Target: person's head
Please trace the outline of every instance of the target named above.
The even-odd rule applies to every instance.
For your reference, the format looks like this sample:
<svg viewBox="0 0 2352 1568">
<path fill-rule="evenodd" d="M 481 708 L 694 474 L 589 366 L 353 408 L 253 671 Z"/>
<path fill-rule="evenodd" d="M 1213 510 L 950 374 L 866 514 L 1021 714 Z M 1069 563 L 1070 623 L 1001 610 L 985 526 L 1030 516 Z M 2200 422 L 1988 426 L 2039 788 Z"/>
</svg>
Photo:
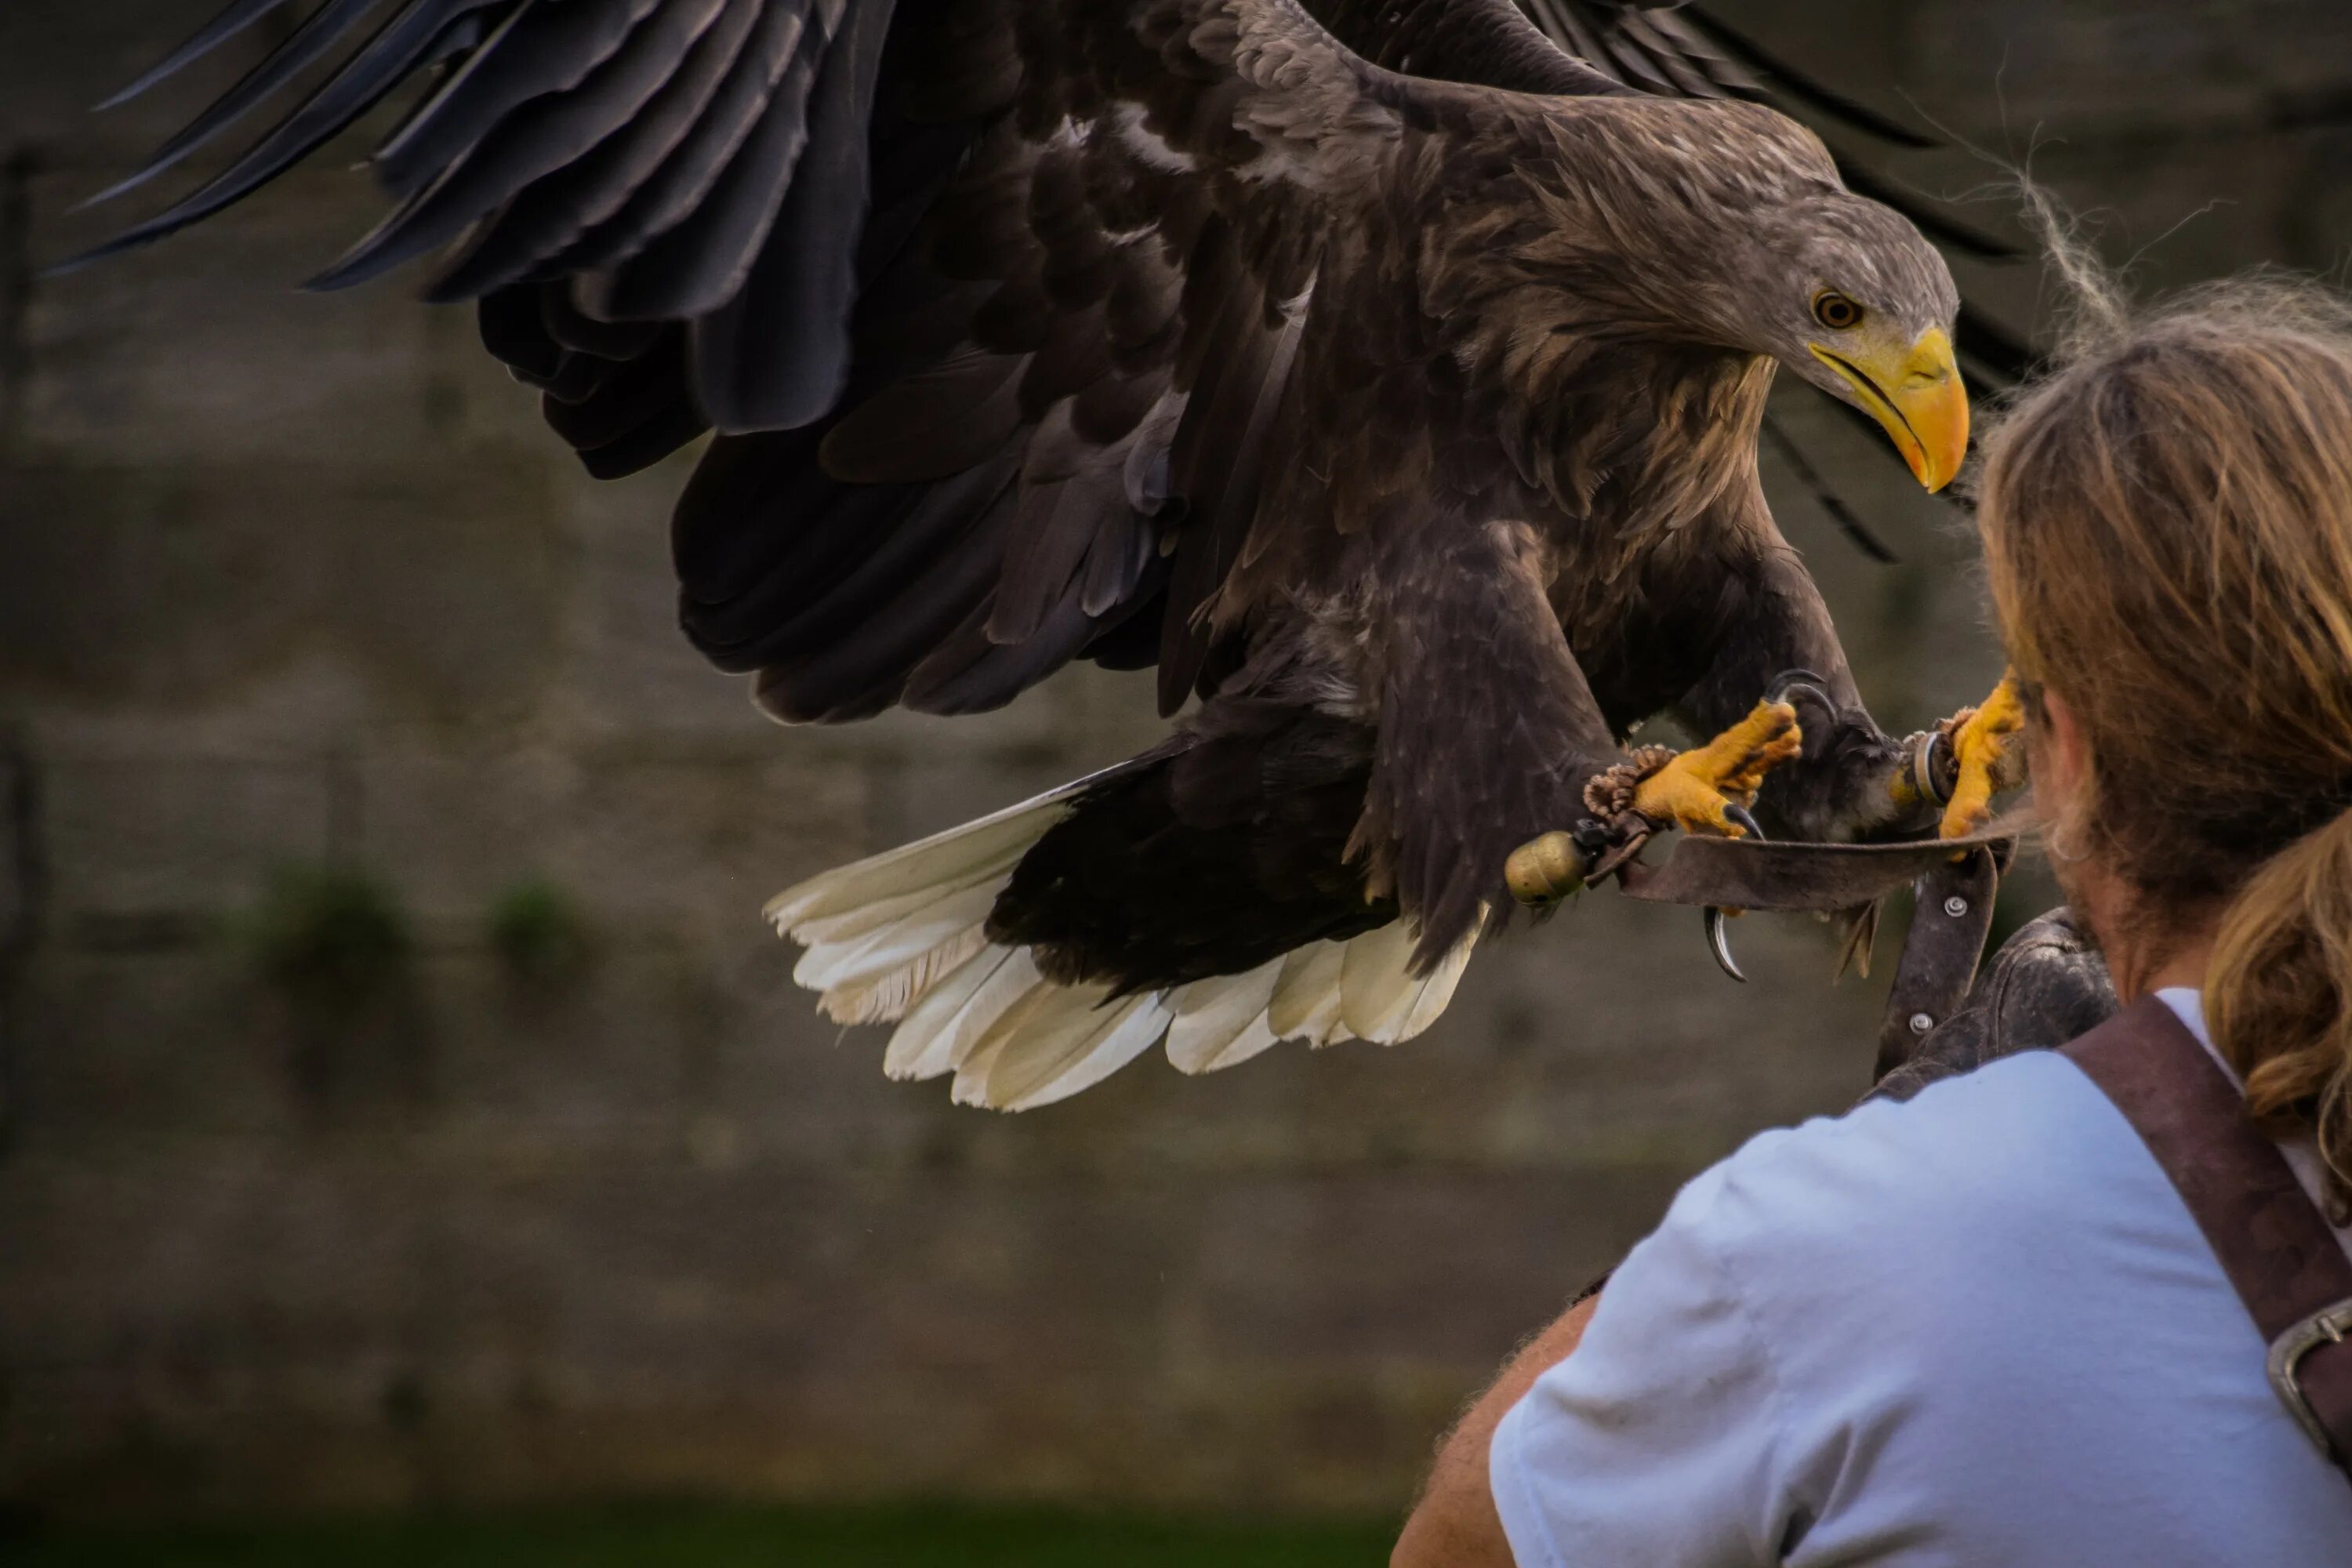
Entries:
<svg viewBox="0 0 2352 1568">
<path fill-rule="evenodd" d="M 2244 1077 L 2258 1114 L 2315 1126 L 2338 1181 L 2352 1180 L 2352 309 L 2318 289 L 2264 283 L 2212 289 L 2117 331 L 2025 395 L 1990 443 L 1980 512 L 1993 597 L 2032 713 L 2028 746 L 2054 868 L 2104 943 L 2149 952 L 2213 935 L 2204 1005 L 2219 1047 Z"/>
</svg>

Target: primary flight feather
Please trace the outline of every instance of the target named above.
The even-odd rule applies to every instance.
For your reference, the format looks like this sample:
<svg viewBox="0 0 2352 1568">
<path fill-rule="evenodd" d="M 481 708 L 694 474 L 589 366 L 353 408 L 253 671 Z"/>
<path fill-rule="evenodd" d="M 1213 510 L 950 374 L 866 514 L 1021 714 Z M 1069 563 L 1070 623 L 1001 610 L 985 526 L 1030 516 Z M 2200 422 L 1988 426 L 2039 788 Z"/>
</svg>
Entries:
<svg viewBox="0 0 2352 1568">
<path fill-rule="evenodd" d="M 686 633 L 788 722 L 996 708 L 1074 658 L 1157 669 L 1162 712 L 1199 704 L 1151 752 L 1008 812 L 818 878 L 778 897 L 770 916 L 809 948 L 796 973 L 844 1020 L 898 1022 L 885 1066 L 901 1077 L 953 1075 L 959 1099 L 1018 1109 L 1069 1095 L 1160 1042 L 1186 1071 L 1228 1067 L 1283 1039 L 1409 1038 L 1439 1015 L 1479 937 L 1657 827 L 1740 833 L 1756 819 L 1808 838 L 1924 831 L 1937 821 L 1907 751 L 1864 713 L 1822 600 L 1765 506 L 1756 447 L 1774 376 L 1790 373 L 1870 418 L 1928 489 L 1951 479 L 1968 447 L 1957 291 L 1939 252 L 1904 214 L 1854 191 L 1815 134 L 1748 95 L 1754 46 L 1673 7 L 1531 0 L 1542 30 L 1505 0 L 326 0 L 128 187 L 169 166 L 341 49 L 247 153 L 106 250 L 155 239 L 250 194 L 412 80 L 426 84 L 370 163 L 394 210 L 319 282 L 340 287 L 434 252 L 429 298 L 476 300 L 486 346 L 543 395 L 547 421 L 599 476 L 632 472 L 716 429 L 675 515 Z M 1636 723 L 1669 709 L 1715 742 L 1678 756 L 1622 745 Z M 149 77 L 151 81 L 278 7 L 241 0 Z"/>
</svg>

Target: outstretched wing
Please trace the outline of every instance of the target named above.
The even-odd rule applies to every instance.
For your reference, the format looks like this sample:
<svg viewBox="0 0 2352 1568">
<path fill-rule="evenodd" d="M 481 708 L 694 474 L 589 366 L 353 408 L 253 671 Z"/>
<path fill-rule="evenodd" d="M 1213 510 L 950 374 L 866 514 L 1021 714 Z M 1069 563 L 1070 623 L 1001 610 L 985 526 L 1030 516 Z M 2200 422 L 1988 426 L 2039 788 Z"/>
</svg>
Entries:
<svg viewBox="0 0 2352 1568">
<path fill-rule="evenodd" d="M 674 521 L 685 629 L 720 667 L 757 673 L 763 702 L 788 720 L 849 720 L 898 702 L 938 712 L 998 706 L 1074 656 L 1160 668 L 1169 708 L 1216 672 L 1202 616 L 1247 535 L 1335 192 L 1379 161 L 1417 86 L 1352 56 L 1290 0 L 317 0 L 272 52 L 124 185 L 158 175 L 304 77 L 291 107 L 220 174 L 104 249 L 152 242 L 257 189 L 405 85 L 424 88 L 369 162 L 394 210 L 316 285 L 341 288 L 435 252 L 428 298 L 477 300 L 487 346 L 542 394 L 547 419 L 598 475 L 629 473 L 718 428 Z M 131 89 L 164 77 L 287 0 L 239 0 Z M 1622 89 L 1571 63 L 1587 90 Z"/>
<path fill-rule="evenodd" d="M 839 387 L 843 324 L 830 321 L 749 374 L 716 347 L 747 327 L 754 270 L 814 295 L 841 294 L 850 264 L 835 235 L 855 230 L 866 199 L 866 123 L 891 6 L 843 0 L 320 0 L 272 51 L 109 195 L 145 184 L 302 82 L 289 110 L 218 174 L 81 260 L 159 239 L 253 193 L 390 98 L 422 83 L 424 91 L 368 161 L 394 210 L 311 286 L 346 287 L 459 239 L 426 286 L 429 300 L 480 299 L 488 345 L 569 410 L 593 405 L 602 416 L 550 415 L 602 472 L 637 468 L 712 424 L 732 428 L 804 422 Z M 617 403 L 644 404 L 648 364 L 683 368 L 701 422 L 670 422 L 668 446 L 655 449 L 641 428 L 629 453 L 598 452 L 618 430 Z M 289 2 L 239 0 L 120 96 L 142 90 Z M 575 283 L 542 303 L 537 284 Z"/>
<path fill-rule="evenodd" d="M 600 477 L 633 472 L 718 429 L 673 525 L 684 628 L 722 668 L 758 673 L 763 702 L 789 720 L 849 720 L 898 702 L 938 712 L 998 706 L 1073 658 L 1160 668 L 1163 707 L 1214 684 L 1223 661 L 1201 614 L 1235 560 L 1257 504 L 1328 215 L 1317 156 L 1369 156 L 1414 83 L 1387 70 L 1540 93 L 1752 93 L 1770 62 L 1690 9 L 1576 0 L 310 0 L 273 50 L 117 190 L 142 185 L 277 104 L 278 116 L 220 171 L 95 254 L 156 240 L 252 193 L 393 98 L 410 101 L 368 164 L 394 204 L 387 218 L 315 282 L 341 288 L 435 252 L 428 298 L 476 301 L 485 344 L 541 395 L 546 420 Z M 294 0 L 238 0 L 127 91 L 142 90 Z M 1865 112 L 1803 83 L 1797 95 L 1871 130 Z"/>
</svg>

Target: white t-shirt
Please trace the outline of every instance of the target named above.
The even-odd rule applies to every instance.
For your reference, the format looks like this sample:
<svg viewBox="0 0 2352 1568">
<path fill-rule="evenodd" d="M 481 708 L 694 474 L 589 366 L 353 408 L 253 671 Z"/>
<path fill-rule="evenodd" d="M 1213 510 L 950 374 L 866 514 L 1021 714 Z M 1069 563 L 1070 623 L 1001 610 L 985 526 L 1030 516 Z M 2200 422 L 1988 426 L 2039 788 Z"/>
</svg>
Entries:
<svg viewBox="0 0 2352 1568">
<path fill-rule="evenodd" d="M 1664 1222 L 1613 1275 L 1580 1348 L 1545 1373 L 1499 1426 L 1489 1454 L 1492 1490 L 1520 1568 L 1674 1568 L 1700 1564 L 1964 1564 L 1975 1568 L 2352 1565 L 2352 1489 L 2287 1415 L 2264 1376 L 2264 1343 L 2161 1168 L 2112 1103 L 2064 1057 L 2038 1051 L 1999 1061 L 1916 1096 L 1760 1136 L 1684 1188 Z M 2166 996 L 2203 1035 L 2192 992 Z"/>
</svg>

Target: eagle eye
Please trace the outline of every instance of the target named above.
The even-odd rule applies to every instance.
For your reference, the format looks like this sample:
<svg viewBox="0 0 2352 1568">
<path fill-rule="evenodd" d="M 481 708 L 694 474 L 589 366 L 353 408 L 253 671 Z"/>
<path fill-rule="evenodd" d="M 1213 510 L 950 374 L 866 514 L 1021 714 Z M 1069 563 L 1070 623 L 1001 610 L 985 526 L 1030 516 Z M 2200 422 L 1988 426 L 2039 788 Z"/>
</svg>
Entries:
<svg viewBox="0 0 2352 1568">
<path fill-rule="evenodd" d="M 1835 290 L 1824 290 L 1815 296 L 1812 301 L 1812 315 L 1823 327 L 1835 331 L 1847 331 L 1858 326 L 1864 320 L 1865 313 L 1864 307 L 1847 296 Z"/>
</svg>

